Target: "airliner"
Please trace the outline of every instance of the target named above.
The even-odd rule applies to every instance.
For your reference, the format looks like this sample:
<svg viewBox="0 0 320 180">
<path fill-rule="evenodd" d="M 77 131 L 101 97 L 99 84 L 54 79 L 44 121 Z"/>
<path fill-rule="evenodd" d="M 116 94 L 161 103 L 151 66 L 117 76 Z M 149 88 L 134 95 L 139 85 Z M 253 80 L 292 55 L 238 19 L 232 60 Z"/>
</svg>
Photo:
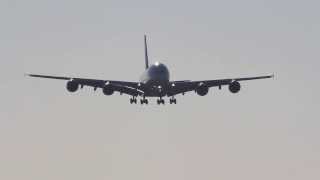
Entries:
<svg viewBox="0 0 320 180">
<path fill-rule="evenodd" d="M 272 75 L 251 77 L 227 79 L 206 80 L 198 81 L 187 80 L 175 81 L 170 80 L 170 76 L 168 68 L 163 63 L 157 62 L 149 66 L 147 39 L 146 34 L 144 36 L 144 44 L 145 66 L 145 70 L 139 81 L 135 82 L 124 81 L 106 80 L 92 79 L 71 77 L 42 75 L 36 74 L 27 74 L 28 76 L 33 77 L 53 79 L 63 80 L 67 81 L 66 88 L 69 92 L 76 92 L 80 87 L 81 89 L 85 86 L 89 86 L 94 88 L 94 91 L 101 88 L 104 95 L 110 96 L 114 94 L 114 92 L 118 92 L 122 95 L 123 94 L 130 95 L 130 104 L 137 104 L 137 99 L 139 96 L 140 104 L 148 104 L 149 102 L 147 98 L 156 96 L 158 105 L 165 104 L 164 97 L 169 97 L 169 104 L 176 104 L 177 102 L 175 96 L 179 94 L 183 95 L 187 92 L 194 91 L 197 95 L 202 96 L 207 95 L 210 87 L 217 87 L 220 89 L 224 86 L 228 86 L 229 91 L 232 93 L 238 93 L 241 88 L 240 82 L 243 81 L 261 79 L 265 79 L 275 77 Z"/>
</svg>

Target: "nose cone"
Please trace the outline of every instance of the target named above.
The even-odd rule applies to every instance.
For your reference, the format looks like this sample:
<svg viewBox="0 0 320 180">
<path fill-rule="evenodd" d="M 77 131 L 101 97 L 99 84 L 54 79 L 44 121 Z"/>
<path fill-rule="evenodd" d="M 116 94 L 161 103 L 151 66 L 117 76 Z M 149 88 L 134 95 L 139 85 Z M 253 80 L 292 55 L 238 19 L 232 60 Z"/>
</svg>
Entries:
<svg viewBox="0 0 320 180">
<path fill-rule="evenodd" d="M 169 71 L 167 67 L 163 64 L 159 62 L 157 62 L 153 64 L 150 68 L 150 74 L 149 74 L 152 78 L 153 79 L 159 80 L 162 81 L 168 81 L 169 79 Z"/>
<path fill-rule="evenodd" d="M 153 66 L 154 66 L 158 68 L 162 68 L 167 69 L 167 68 L 164 64 L 159 62 L 155 62 Z"/>
<path fill-rule="evenodd" d="M 163 64 L 159 62 L 155 62 L 152 68 L 153 70 L 154 68 L 154 71 L 160 74 L 169 74 L 168 68 Z"/>
<path fill-rule="evenodd" d="M 158 66 L 163 65 L 163 64 L 157 61 L 157 62 L 154 63 L 154 66 Z"/>
</svg>

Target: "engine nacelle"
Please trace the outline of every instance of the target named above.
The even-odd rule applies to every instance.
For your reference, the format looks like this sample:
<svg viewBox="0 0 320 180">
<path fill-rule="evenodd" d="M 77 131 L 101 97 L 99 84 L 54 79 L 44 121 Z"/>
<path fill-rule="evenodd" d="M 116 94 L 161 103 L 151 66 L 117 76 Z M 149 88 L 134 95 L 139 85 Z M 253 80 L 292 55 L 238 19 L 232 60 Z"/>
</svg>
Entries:
<svg viewBox="0 0 320 180">
<path fill-rule="evenodd" d="M 241 87 L 240 83 L 237 81 L 232 82 L 230 85 L 229 83 L 229 88 L 230 92 L 234 93 L 238 93 L 240 91 Z"/>
<path fill-rule="evenodd" d="M 78 90 L 79 86 L 79 84 L 73 81 L 68 81 L 66 87 L 69 92 L 74 92 Z"/>
<path fill-rule="evenodd" d="M 103 91 L 104 95 L 108 95 L 108 96 L 113 94 L 114 92 L 114 90 L 111 85 L 105 85 L 103 89 Z"/>
<path fill-rule="evenodd" d="M 207 95 L 207 94 L 209 90 L 209 88 L 208 87 L 204 85 L 201 85 L 196 88 L 196 92 L 199 96 L 203 96 Z"/>
</svg>

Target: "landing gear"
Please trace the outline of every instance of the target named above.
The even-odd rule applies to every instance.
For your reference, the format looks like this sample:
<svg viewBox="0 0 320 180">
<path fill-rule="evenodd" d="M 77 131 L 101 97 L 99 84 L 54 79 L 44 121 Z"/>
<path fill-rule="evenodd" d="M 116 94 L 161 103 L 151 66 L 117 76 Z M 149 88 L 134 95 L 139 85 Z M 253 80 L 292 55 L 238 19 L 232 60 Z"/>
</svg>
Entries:
<svg viewBox="0 0 320 180">
<path fill-rule="evenodd" d="M 132 103 L 137 104 L 137 100 L 136 97 L 132 97 L 131 99 L 130 97 L 130 104 L 134 104 Z"/>
<path fill-rule="evenodd" d="M 161 96 L 160 99 L 157 99 L 157 103 L 158 105 L 163 104 L 164 106 L 165 103 L 164 98 L 163 100 Z"/>
<path fill-rule="evenodd" d="M 144 96 L 141 100 L 140 98 L 140 103 L 141 105 L 145 104 L 148 105 L 149 101 Z M 160 96 L 158 100 L 157 98 L 157 103 L 158 105 L 162 104 L 165 105 L 165 100 L 161 97 Z M 135 97 L 130 98 L 130 104 L 137 104 L 137 97 L 133 96 Z M 172 96 L 169 100 L 169 103 L 172 104 L 177 104 L 177 100 Z"/>
<path fill-rule="evenodd" d="M 174 103 L 175 105 L 177 102 L 177 100 L 173 97 L 169 99 L 171 100 L 169 101 L 171 105 L 172 104 Z"/>
<path fill-rule="evenodd" d="M 134 97 L 130 98 L 130 104 L 137 104 L 137 99 L 134 95 Z M 145 97 L 142 99 L 140 99 L 140 104 L 148 104 L 148 99 L 146 99 Z"/>
<path fill-rule="evenodd" d="M 148 100 L 144 98 L 142 99 L 140 99 L 140 101 L 141 105 L 146 104 L 148 104 Z"/>
</svg>

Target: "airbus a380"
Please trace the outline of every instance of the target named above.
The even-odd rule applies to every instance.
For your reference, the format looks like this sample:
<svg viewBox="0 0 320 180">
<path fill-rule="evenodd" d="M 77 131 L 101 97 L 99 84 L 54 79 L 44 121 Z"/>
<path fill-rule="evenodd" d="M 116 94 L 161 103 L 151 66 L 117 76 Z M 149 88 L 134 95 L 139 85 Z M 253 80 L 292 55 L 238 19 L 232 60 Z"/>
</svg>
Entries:
<svg viewBox="0 0 320 180">
<path fill-rule="evenodd" d="M 91 79 L 59 76 L 53 76 L 33 74 L 26 74 L 32 77 L 55 79 L 67 81 L 66 88 L 69 92 L 76 92 L 79 88 L 83 88 L 85 86 L 90 86 L 97 90 L 97 88 L 101 88 L 104 95 L 111 95 L 117 92 L 131 96 L 130 101 L 131 104 L 137 104 L 137 97 L 141 97 L 140 104 L 148 104 L 148 97 L 157 97 L 157 104 L 165 104 L 163 97 L 170 97 L 169 104 L 175 104 L 177 103 L 175 95 L 180 94 L 184 95 L 186 92 L 193 91 L 200 96 L 206 96 L 210 87 L 218 87 L 220 90 L 222 86 L 227 86 L 231 93 L 238 93 L 241 87 L 240 82 L 243 81 L 261 79 L 272 78 L 274 75 L 241 78 L 195 81 L 188 80 L 184 81 L 170 81 L 169 70 L 164 64 L 157 62 L 150 66 L 148 57 L 147 40 L 145 34 L 144 38 L 145 60 L 145 70 L 138 82 L 137 82 L 106 80 Z"/>
</svg>

